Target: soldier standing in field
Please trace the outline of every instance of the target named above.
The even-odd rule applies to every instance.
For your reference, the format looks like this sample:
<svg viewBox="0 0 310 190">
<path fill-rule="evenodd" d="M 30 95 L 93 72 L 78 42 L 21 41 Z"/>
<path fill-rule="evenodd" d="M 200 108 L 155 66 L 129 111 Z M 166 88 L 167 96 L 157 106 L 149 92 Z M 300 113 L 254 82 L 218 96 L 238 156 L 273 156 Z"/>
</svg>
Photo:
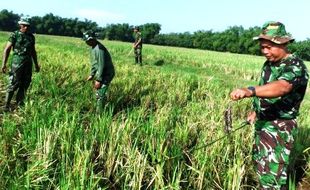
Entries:
<svg viewBox="0 0 310 190">
<path fill-rule="evenodd" d="M 98 41 L 94 32 L 92 31 L 88 31 L 84 33 L 83 34 L 83 39 L 86 43 L 87 45 L 91 47 L 90 59 L 91 67 L 91 71 L 89 76 L 87 79 L 88 81 L 93 80 L 95 80 L 94 87 L 96 90 L 96 96 L 97 100 L 96 105 L 96 109 L 97 113 L 101 113 L 103 111 L 104 105 L 104 101 L 109 85 L 113 78 L 115 74 L 114 65 L 113 67 L 112 59 L 110 54 L 104 45 L 103 45 Z"/>
<path fill-rule="evenodd" d="M 34 61 L 35 67 L 35 71 L 39 73 L 40 67 L 37 60 L 37 55 L 35 47 L 35 38 L 33 34 L 29 32 L 30 23 L 28 18 L 24 18 L 18 22 L 20 29 L 16 31 L 11 34 L 7 43 L 4 50 L 3 56 L 2 67 L 1 69 L 4 74 L 7 70 L 7 66 L 6 66 L 11 49 L 13 48 L 13 55 L 10 72 L 9 73 L 9 83 L 6 96 L 5 103 L 5 111 L 10 111 L 10 103 L 15 91 L 18 90 L 16 96 L 16 101 L 18 106 L 23 106 L 26 93 L 27 90 L 30 85 L 32 76 L 32 64 Z"/>
<path fill-rule="evenodd" d="M 135 26 L 137 27 L 134 27 L 134 38 L 135 40 L 133 44 L 134 51 L 135 57 L 135 62 L 136 64 L 140 64 L 141 67 L 142 65 L 142 37 L 139 27 Z"/>
<path fill-rule="evenodd" d="M 248 114 L 248 121 L 255 124 L 255 133 L 254 137 L 255 141 L 253 147 L 253 159 L 255 163 L 255 168 L 259 178 L 260 189 L 274 189 L 281 190 L 288 189 L 287 184 L 287 170 L 289 163 L 289 156 L 293 146 L 294 136 L 297 132 L 297 125 L 296 118 L 298 114 L 300 105 L 304 97 L 308 81 L 308 76 L 307 69 L 303 61 L 295 55 L 288 52 L 287 45 L 294 40 L 286 31 L 284 25 L 279 22 L 268 22 L 262 26 L 262 34 L 252 39 L 259 40 L 261 51 L 267 60 L 265 62 L 262 69 L 261 78 L 258 86 L 251 86 L 247 88 L 241 88 L 232 91 L 230 95 L 232 100 L 238 100 L 249 97 L 253 97 L 253 106 L 254 110 Z"/>
</svg>

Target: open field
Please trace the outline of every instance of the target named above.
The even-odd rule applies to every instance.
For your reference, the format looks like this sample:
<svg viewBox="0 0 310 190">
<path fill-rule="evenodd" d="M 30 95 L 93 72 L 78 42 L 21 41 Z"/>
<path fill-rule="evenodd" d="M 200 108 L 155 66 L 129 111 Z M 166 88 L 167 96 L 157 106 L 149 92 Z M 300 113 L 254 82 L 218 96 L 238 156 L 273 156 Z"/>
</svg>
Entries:
<svg viewBox="0 0 310 190">
<path fill-rule="evenodd" d="M 116 75 L 109 88 L 105 113 L 99 116 L 94 113 L 95 105 L 94 91 L 90 82 L 81 82 L 89 75 L 89 55 L 88 46 L 81 40 L 76 38 L 36 35 L 37 49 L 41 72 L 33 74 L 33 81 L 27 95 L 28 99 L 24 109 L 16 110 L 12 113 L 2 113 L 7 76 L 2 74 L 0 80 L 0 126 L 0 189 L 153 189 L 221 189 L 225 190 L 256 189 L 256 180 L 251 161 L 251 154 L 253 127 L 247 126 L 226 138 L 204 148 L 198 148 L 225 135 L 223 114 L 228 105 L 232 104 L 233 128 L 239 127 L 245 119 L 247 111 L 251 106 L 251 99 L 230 103 L 228 94 L 234 88 L 257 84 L 263 57 L 178 48 L 144 45 L 143 53 L 144 63 L 142 67 L 135 65 L 133 55 L 128 55 L 132 44 L 119 42 L 103 41 L 111 53 L 116 70 Z M 296 164 L 295 168 L 301 173 L 301 167 L 310 167 L 310 90 L 308 89 L 298 120 L 300 129 L 293 154 Z M 9 34 L 0 32 L 1 47 L 4 47 Z M 304 172 L 304 184 L 310 176 L 310 169 Z M 292 174 L 290 183 L 293 190 L 297 182 Z M 197 149 L 183 154 L 186 150 Z M 309 69 L 310 63 L 306 62 Z"/>
</svg>

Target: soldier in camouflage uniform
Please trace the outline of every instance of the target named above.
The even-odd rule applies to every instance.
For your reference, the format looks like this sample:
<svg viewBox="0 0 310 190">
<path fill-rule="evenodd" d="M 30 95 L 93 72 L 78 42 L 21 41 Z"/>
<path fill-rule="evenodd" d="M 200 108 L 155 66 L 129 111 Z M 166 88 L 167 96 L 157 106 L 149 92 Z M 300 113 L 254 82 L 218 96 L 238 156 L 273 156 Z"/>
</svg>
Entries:
<svg viewBox="0 0 310 190">
<path fill-rule="evenodd" d="M 255 124 L 255 132 L 254 137 L 255 141 L 253 147 L 253 159 L 255 164 L 255 168 L 259 178 L 260 189 L 287 189 L 287 170 L 289 163 L 289 156 L 293 147 L 294 137 L 297 131 L 297 125 L 296 118 L 298 115 L 300 105 L 304 97 L 308 81 L 308 76 L 307 69 L 303 61 L 295 55 L 288 52 L 287 45 L 294 40 L 286 31 L 284 25 L 279 22 L 267 22 L 262 29 L 262 34 L 252 39 L 259 40 L 261 51 L 267 59 L 263 66 L 260 80 L 258 86 L 251 86 L 247 88 L 243 88 L 232 91 L 230 95 L 232 100 L 237 100 L 249 97 L 253 97 L 253 106 L 254 110 L 248 114 L 248 121 Z"/>
<path fill-rule="evenodd" d="M 91 48 L 90 60 L 91 64 L 91 71 L 89 76 L 87 79 L 88 81 L 93 80 L 95 80 L 94 87 L 96 90 L 96 96 L 97 100 L 96 105 L 96 109 L 97 113 L 101 113 L 103 111 L 105 95 L 106 95 L 108 88 L 109 85 L 113 78 L 115 74 L 114 66 L 113 65 L 111 56 L 107 49 L 96 39 L 96 34 L 92 31 L 88 31 L 84 33 L 83 34 L 83 39 Z"/>
<path fill-rule="evenodd" d="M 37 55 L 35 47 L 35 38 L 33 34 L 28 31 L 30 26 L 29 19 L 23 18 L 18 22 L 20 29 L 16 31 L 11 34 L 7 43 L 4 50 L 2 66 L 1 71 L 6 74 L 7 66 L 6 66 L 11 49 L 13 48 L 13 55 L 10 72 L 9 73 L 9 85 L 7 91 L 5 103 L 5 111 L 10 111 L 10 103 L 15 91 L 18 89 L 16 96 L 17 105 L 21 106 L 24 104 L 24 100 L 26 92 L 31 83 L 32 71 L 32 62 L 34 62 L 36 72 L 39 72 L 40 68 L 37 59 Z"/>
<path fill-rule="evenodd" d="M 135 41 L 133 45 L 135 57 L 135 62 L 136 64 L 140 64 L 141 67 L 142 63 L 142 37 L 141 33 L 139 29 L 140 28 L 136 26 L 134 29 L 134 37 Z"/>
</svg>

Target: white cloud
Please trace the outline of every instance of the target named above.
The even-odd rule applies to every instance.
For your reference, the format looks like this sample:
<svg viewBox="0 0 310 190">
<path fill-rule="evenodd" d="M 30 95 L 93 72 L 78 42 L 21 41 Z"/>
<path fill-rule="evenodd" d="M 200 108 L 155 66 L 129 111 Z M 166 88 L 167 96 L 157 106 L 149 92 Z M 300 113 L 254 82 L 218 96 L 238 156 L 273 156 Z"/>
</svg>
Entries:
<svg viewBox="0 0 310 190">
<path fill-rule="evenodd" d="M 96 22 L 100 25 L 108 23 L 112 23 L 120 21 L 124 19 L 124 16 L 120 14 L 109 12 L 103 10 L 89 9 L 81 9 L 77 11 L 76 10 L 76 15 L 81 18 L 85 18 L 92 21 Z"/>
</svg>

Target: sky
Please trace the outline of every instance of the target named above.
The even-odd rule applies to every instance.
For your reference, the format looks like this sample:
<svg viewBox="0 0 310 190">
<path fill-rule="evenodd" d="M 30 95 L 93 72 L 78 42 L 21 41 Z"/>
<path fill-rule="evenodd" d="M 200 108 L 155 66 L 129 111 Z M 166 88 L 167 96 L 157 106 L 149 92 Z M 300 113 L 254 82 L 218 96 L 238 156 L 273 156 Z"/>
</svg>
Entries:
<svg viewBox="0 0 310 190">
<path fill-rule="evenodd" d="M 0 10 L 5 9 L 16 14 L 22 14 L 30 16 L 43 16 L 49 13 L 64 18 L 77 18 L 82 21 L 86 19 L 96 22 L 99 26 L 104 27 L 108 24 L 127 23 L 132 26 L 150 23 L 157 23 L 161 25 L 161 29 L 160 33 L 179 33 L 188 32 L 192 33 L 199 30 L 211 30 L 214 32 L 220 32 L 233 26 L 242 26 L 246 29 L 256 26 L 261 26 L 267 21 L 279 21 L 285 24 L 287 31 L 298 41 L 310 39 L 310 26 L 309 22 L 310 16 L 310 0 L 294 0 L 296 1 L 285 0 L 189 0 L 89 0 L 1 0 L 0 5 Z"/>
</svg>

